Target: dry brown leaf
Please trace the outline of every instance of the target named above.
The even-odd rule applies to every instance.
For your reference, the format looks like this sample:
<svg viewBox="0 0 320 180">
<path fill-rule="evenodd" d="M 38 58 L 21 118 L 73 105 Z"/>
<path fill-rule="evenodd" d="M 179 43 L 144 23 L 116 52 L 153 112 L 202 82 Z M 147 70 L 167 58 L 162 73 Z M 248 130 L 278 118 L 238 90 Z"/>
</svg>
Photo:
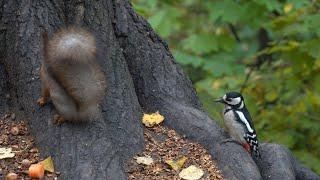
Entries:
<svg viewBox="0 0 320 180">
<path fill-rule="evenodd" d="M 160 124 L 164 119 L 164 118 L 159 112 L 158 110 L 156 113 L 148 114 L 144 114 L 142 120 L 142 122 L 145 126 L 150 127 L 155 126 L 153 125 Z"/>
<path fill-rule="evenodd" d="M 188 158 L 184 156 L 179 159 L 175 161 L 176 160 L 167 160 L 165 161 L 170 167 L 176 171 L 182 168 L 185 162 Z"/>
<path fill-rule="evenodd" d="M 53 173 L 54 171 L 54 166 L 53 161 L 51 156 L 50 156 L 44 160 L 38 163 L 41 163 L 43 165 L 45 170 L 50 172 Z"/>
<path fill-rule="evenodd" d="M 11 158 L 15 156 L 16 155 L 12 152 L 12 148 L 0 148 L 0 159 Z"/>
<path fill-rule="evenodd" d="M 190 166 L 189 167 L 184 169 L 179 173 L 179 177 L 186 180 L 196 180 L 200 179 L 203 175 L 204 173 L 202 169 L 195 167 L 197 166 L 192 165 Z"/>
</svg>

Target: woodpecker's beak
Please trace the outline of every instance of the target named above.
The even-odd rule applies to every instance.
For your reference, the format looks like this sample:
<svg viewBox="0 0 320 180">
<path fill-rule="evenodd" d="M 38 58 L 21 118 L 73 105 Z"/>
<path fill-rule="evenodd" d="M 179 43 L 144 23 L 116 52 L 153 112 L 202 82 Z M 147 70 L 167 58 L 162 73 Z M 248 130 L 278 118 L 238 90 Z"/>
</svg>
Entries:
<svg viewBox="0 0 320 180">
<path fill-rule="evenodd" d="M 223 98 L 219 98 L 215 100 L 213 101 L 216 102 L 224 103 Z"/>
</svg>

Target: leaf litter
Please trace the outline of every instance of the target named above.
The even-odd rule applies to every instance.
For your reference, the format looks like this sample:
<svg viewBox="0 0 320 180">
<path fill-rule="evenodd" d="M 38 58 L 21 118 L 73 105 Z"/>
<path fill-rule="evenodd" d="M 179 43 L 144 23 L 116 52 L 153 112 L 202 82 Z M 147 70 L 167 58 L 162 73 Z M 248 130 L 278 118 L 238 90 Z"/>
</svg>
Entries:
<svg viewBox="0 0 320 180">
<path fill-rule="evenodd" d="M 135 158 L 127 162 L 125 169 L 128 174 L 128 179 L 133 180 L 155 180 L 172 179 L 177 180 L 185 178 L 186 179 L 197 179 L 195 178 L 206 180 L 220 180 L 224 179 L 222 174 L 213 160 L 210 154 L 200 144 L 187 140 L 171 129 L 160 125 L 155 125 L 152 127 L 147 127 L 144 129 L 145 147 L 144 151 L 137 155 L 141 157 L 152 157 L 153 163 L 149 165 L 142 164 L 138 164 Z"/>
<path fill-rule="evenodd" d="M 17 120 L 17 119 L 14 113 L 9 113 L 4 116 L 0 118 L 0 168 L 0 179 L 11 178 L 29 180 L 33 179 L 28 176 L 28 169 L 32 164 L 43 163 L 46 171 L 44 179 L 49 180 L 54 180 L 58 179 L 60 172 L 54 172 L 53 162 L 50 156 L 46 160 L 42 161 L 43 160 L 40 156 L 40 153 L 38 149 L 35 145 L 35 140 L 31 135 L 25 122 Z M 6 157 L 3 159 L 4 155 Z"/>
<path fill-rule="evenodd" d="M 0 148 L 0 159 L 2 159 L 11 158 L 15 156 L 16 155 L 12 152 L 12 148 Z"/>
</svg>

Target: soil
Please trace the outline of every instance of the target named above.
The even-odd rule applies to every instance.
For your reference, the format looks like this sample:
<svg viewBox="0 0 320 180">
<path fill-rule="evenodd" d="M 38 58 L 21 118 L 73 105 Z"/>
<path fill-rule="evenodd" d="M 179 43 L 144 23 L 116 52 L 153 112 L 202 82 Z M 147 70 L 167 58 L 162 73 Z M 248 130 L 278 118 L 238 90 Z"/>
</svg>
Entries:
<svg viewBox="0 0 320 180">
<path fill-rule="evenodd" d="M 201 179 L 216 180 L 220 180 L 224 179 L 221 172 L 218 168 L 216 164 L 212 159 L 211 155 L 199 144 L 188 140 L 181 136 L 173 130 L 163 126 L 158 125 L 151 128 L 145 128 L 145 134 L 144 132 L 145 142 L 146 146 L 144 152 L 143 152 L 137 156 L 144 157 L 150 157 L 155 161 L 150 165 L 138 164 L 135 157 L 129 161 L 127 165 L 126 170 L 129 175 L 129 180 L 134 180 L 138 179 L 145 180 L 182 179 L 179 177 L 179 173 L 182 169 L 193 165 L 203 170 L 204 174 Z M 179 170 L 175 170 L 170 167 L 166 162 L 168 160 L 178 160 L 182 158 L 182 157 L 186 157 L 187 159 L 183 165 Z"/>
<path fill-rule="evenodd" d="M 4 117 L 0 118 L 0 148 L 12 148 L 12 152 L 16 155 L 12 158 L 0 159 L 0 179 L 4 179 L 10 173 L 14 173 L 19 177 L 16 179 L 21 179 L 28 180 L 33 179 L 28 176 L 28 171 L 30 164 L 34 164 L 39 162 L 43 160 L 40 155 L 40 153 L 36 146 L 34 138 L 31 136 L 27 126 L 25 122 L 17 120 L 14 113 L 10 113 L 5 115 Z M 46 172 L 44 179 L 49 180 L 53 180 L 58 179 L 59 172 L 51 173 Z"/>
<path fill-rule="evenodd" d="M 128 162 L 125 168 L 130 180 L 134 180 L 138 179 L 144 180 L 181 179 L 179 176 L 179 172 L 184 168 L 193 165 L 203 170 L 204 174 L 201 179 L 216 180 L 220 180 L 224 179 L 221 172 L 218 168 L 216 164 L 212 159 L 211 155 L 199 144 L 185 139 L 173 130 L 157 124 L 155 127 L 145 128 L 144 132 L 145 142 L 145 150 L 136 156 L 150 156 L 155 161 L 150 165 L 138 164 L 135 158 L 134 158 Z M 35 141 L 28 130 L 27 124 L 23 121 L 17 120 L 14 113 L 10 113 L 1 118 L 0 119 L 0 148 L 12 148 L 12 152 L 16 155 L 12 158 L 0 159 L 0 179 L 4 179 L 10 173 L 15 173 L 18 177 L 17 179 L 31 180 L 31 179 L 28 175 L 28 169 L 30 165 L 42 161 L 41 154 L 37 148 Z M 172 169 L 165 161 L 172 160 L 177 161 L 185 156 L 186 160 L 182 167 L 177 170 Z M 44 179 L 53 180 L 57 180 L 60 174 L 59 172 L 52 173 L 46 172 Z"/>
</svg>

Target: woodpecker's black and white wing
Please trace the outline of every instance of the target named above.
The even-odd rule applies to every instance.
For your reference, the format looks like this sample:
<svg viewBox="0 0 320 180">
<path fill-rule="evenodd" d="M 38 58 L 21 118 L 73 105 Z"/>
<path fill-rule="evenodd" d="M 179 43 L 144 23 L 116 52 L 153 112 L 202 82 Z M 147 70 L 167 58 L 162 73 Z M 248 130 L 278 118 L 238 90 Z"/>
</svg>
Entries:
<svg viewBox="0 0 320 180">
<path fill-rule="evenodd" d="M 243 126 L 245 130 L 244 138 L 249 145 L 252 153 L 257 156 L 260 157 L 259 147 L 259 143 L 258 141 L 256 132 L 253 125 L 251 117 L 247 109 L 245 108 L 241 109 L 243 110 L 235 110 L 237 118 Z"/>
</svg>

